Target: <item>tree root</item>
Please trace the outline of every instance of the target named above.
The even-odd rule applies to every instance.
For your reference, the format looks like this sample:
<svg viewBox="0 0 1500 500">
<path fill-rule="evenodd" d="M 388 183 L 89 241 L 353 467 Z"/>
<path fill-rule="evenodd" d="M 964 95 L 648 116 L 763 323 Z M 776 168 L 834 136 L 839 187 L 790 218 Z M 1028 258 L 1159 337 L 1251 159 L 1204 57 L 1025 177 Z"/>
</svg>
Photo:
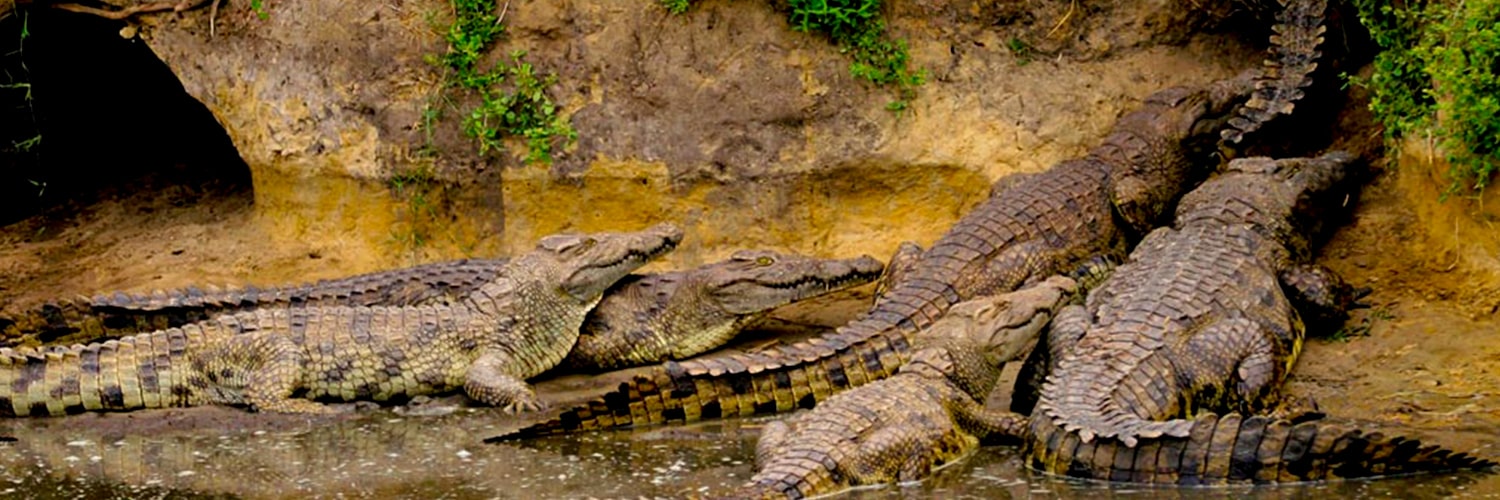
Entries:
<svg viewBox="0 0 1500 500">
<path fill-rule="evenodd" d="M 140 2 L 127 5 L 117 5 L 113 3 L 105 3 L 105 7 L 96 7 L 68 2 L 61 3 L 43 0 L 15 0 L 8 2 L 0 3 L 0 20 L 13 14 L 14 10 L 21 6 L 34 4 L 66 11 L 92 15 L 114 20 L 124 20 L 138 15 L 168 11 L 175 12 L 181 12 L 197 8 L 210 3 L 211 0 L 190 0 L 168 1 Z M 217 1 L 212 2 L 217 8 Z"/>
</svg>

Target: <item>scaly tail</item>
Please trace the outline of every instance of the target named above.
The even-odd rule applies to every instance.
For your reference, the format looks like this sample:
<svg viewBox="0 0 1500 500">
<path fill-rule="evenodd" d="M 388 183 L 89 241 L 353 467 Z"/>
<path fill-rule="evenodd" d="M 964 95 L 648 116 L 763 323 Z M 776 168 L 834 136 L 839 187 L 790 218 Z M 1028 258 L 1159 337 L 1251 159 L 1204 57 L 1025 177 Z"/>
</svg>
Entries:
<svg viewBox="0 0 1500 500">
<path fill-rule="evenodd" d="M 1256 89 L 1248 102 L 1241 107 L 1239 116 L 1230 120 L 1229 127 L 1221 132 L 1221 148 L 1232 149 L 1239 146 L 1245 136 L 1254 132 L 1279 115 L 1291 114 L 1296 102 L 1305 96 L 1305 88 L 1313 84 L 1313 72 L 1317 69 L 1325 30 L 1327 0 L 1280 0 L 1281 6 L 1271 38 L 1270 57 L 1264 63 L 1263 71 L 1256 81 Z"/>
<path fill-rule="evenodd" d="M 813 363 L 772 369 L 750 373 L 740 368 L 727 373 L 694 375 L 675 362 L 668 362 L 650 373 L 620 384 L 618 389 L 578 407 L 566 410 L 557 417 L 510 433 L 485 439 L 488 444 L 571 432 L 717 418 L 786 412 L 799 408 L 810 408 L 839 392 L 890 376 L 909 358 L 911 349 L 905 334 L 876 337 L 840 350 L 834 355 Z"/>
<path fill-rule="evenodd" d="M 1084 444 L 1077 436 L 1056 426 L 1047 418 L 1033 418 L 1028 442 L 1030 466 L 1037 470 L 1072 477 L 1120 482 L 1190 485 L 1220 485 L 1234 483 L 1284 483 L 1474 469 L 1494 468 L 1494 462 L 1402 437 L 1391 437 L 1318 421 L 1297 423 L 1257 416 L 1203 414 L 1193 420 L 1189 437 L 1142 439 L 1136 447 L 1128 447 L 1113 439 L 1100 439 Z"/>
<path fill-rule="evenodd" d="M 120 410 L 185 406 L 191 403 L 186 385 L 189 368 L 183 350 L 202 333 L 199 329 L 190 327 L 133 336 L 96 344 L 40 348 L 0 349 L 0 416 L 57 416 L 103 410 Z"/>
<path fill-rule="evenodd" d="M 469 294 L 497 276 L 508 259 L 465 259 L 364 274 L 340 279 L 267 287 L 246 286 L 241 288 L 195 287 L 156 291 L 146 294 L 128 294 L 119 292 L 50 303 L 0 319 L 0 338 L 7 345 L 49 344 L 54 343 L 83 344 L 195 323 L 215 316 L 261 308 L 321 306 L 403 306 L 435 303 Z"/>
<path fill-rule="evenodd" d="M 206 309 L 181 309 L 154 311 L 138 311 L 106 306 L 111 297 L 103 296 L 94 298 L 80 297 L 74 299 L 48 303 L 8 316 L 0 317 L 0 340 L 9 345 L 47 344 L 59 342 L 79 344 L 158 330 L 205 319 L 210 315 Z"/>
</svg>

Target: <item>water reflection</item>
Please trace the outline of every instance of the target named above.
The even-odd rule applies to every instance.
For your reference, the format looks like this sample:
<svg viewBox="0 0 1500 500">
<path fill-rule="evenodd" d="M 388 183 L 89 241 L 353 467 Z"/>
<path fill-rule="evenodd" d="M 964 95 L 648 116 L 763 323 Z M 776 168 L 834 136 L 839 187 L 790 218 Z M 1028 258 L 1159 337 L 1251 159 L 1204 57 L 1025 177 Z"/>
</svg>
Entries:
<svg viewBox="0 0 1500 500">
<path fill-rule="evenodd" d="M 623 432 L 557 437 L 503 445 L 481 445 L 480 439 L 500 432 L 490 410 L 462 409 L 452 415 L 437 417 L 405 417 L 381 410 L 350 419 L 221 432 L 204 430 L 135 432 L 108 425 L 55 425 L 57 420 L 17 420 L 4 429 L 20 441 L 0 446 L 0 465 L 7 474 L 0 492 L 2 498 L 552 498 L 689 497 L 725 491 L 749 478 L 759 420 L 736 420 Z M 1026 472 L 1014 447 L 990 447 L 921 484 L 856 491 L 849 498 L 1309 498 L 1390 496 L 1400 498 L 1500 497 L 1500 479 L 1496 475 L 1457 474 L 1279 487 L 1198 489 L 1150 488 L 1067 481 Z M 136 412 L 131 417 L 149 420 L 154 412 Z"/>
</svg>

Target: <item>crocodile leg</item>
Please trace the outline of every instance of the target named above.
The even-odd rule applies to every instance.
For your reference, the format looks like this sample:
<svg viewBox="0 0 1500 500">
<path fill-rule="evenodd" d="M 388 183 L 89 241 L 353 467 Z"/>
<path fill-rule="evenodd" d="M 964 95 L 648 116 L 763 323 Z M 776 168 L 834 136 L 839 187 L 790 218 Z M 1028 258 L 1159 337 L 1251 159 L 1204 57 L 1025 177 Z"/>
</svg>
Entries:
<svg viewBox="0 0 1500 500">
<path fill-rule="evenodd" d="M 524 411 L 538 411 L 544 408 L 544 404 L 536 395 L 533 388 L 522 379 L 505 372 L 505 367 L 516 365 L 506 354 L 495 351 L 481 354 L 470 368 L 465 377 L 464 390 L 467 395 L 477 401 L 491 406 L 502 407 L 507 413 L 518 413 Z"/>
<path fill-rule="evenodd" d="M 1012 412 L 997 409 L 987 408 L 983 403 L 972 400 L 965 400 L 951 406 L 949 410 L 959 428 L 968 430 L 981 440 L 1008 439 L 1024 439 L 1027 427 L 1027 419 L 1022 415 Z"/>
<path fill-rule="evenodd" d="M 1331 270 L 1323 266 L 1314 264 L 1303 264 L 1284 269 L 1279 275 L 1283 291 L 1302 317 L 1310 332 L 1330 334 L 1347 320 L 1349 310 L 1367 306 L 1357 301 L 1370 292 L 1369 288 L 1355 288 Z"/>
<path fill-rule="evenodd" d="M 1031 414 L 1039 398 L 1047 375 L 1051 372 L 1052 364 L 1065 353 L 1071 351 L 1077 342 L 1086 332 L 1090 319 L 1086 309 L 1080 305 L 1069 305 L 1060 309 L 1047 332 L 1043 334 L 1041 343 L 1031 351 L 1017 376 L 1016 385 L 1012 395 L 1011 411 L 1024 415 Z"/>
<path fill-rule="evenodd" d="M 242 369 L 247 372 L 244 398 L 253 410 L 264 412 L 316 414 L 333 413 L 331 407 L 306 399 L 292 397 L 301 384 L 304 351 L 289 338 L 272 333 L 261 333 L 237 339 L 228 349 L 244 352 L 246 364 Z"/>
</svg>

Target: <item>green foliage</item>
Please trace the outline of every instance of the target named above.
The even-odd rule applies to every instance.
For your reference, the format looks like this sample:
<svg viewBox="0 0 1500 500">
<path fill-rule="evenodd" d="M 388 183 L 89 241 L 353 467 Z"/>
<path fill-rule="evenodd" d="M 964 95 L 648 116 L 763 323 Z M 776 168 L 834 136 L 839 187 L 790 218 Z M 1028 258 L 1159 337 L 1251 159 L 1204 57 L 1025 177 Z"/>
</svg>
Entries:
<svg viewBox="0 0 1500 500">
<path fill-rule="evenodd" d="M 1023 66 L 1032 61 L 1032 47 L 1024 41 L 1019 38 L 1012 37 L 1007 43 L 1007 47 L 1012 54 L 1016 59 L 1017 66 Z"/>
<path fill-rule="evenodd" d="M 404 197 L 407 201 L 406 211 L 410 219 L 405 229 L 392 231 L 392 238 L 412 248 L 422 247 L 429 239 L 430 229 L 420 221 L 436 219 L 436 209 L 430 198 L 436 186 L 436 180 L 430 163 L 412 166 L 390 177 L 387 182 L 390 189 L 399 197 Z"/>
<path fill-rule="evenodd" d="M 265 7 L 263 0 L 250 0 L 250 9 L 255 13 L 257 17 L 263 21 L 269 19 L 269 14 Z"/>
<path fill-rule="evenodd" d="M 29 13 L 21 12 L 21 26 L 15 51 L 4 55 L 16 57 L 16 66 L 23 75 L 12 75 L 9 70 L 5 71 L 8 83 L 0 84 L 0 90 L 16 91 L 31 121 L 30 126 L 20 125 L 7 131 L 17 135 L 6 138 L 10 145 L 0 144 L 0 153 L 37 153 L 37 148 L 41 143 L 42 137 L 36 115 L 31 83 L 26 81 L 29 76 L 29 68 L 25 62 L 25 44 L 30 35 L 29 28 Z M 38 188 L 38 197 L 45 192 L 45 181 L 28 180 L 33 186 Z M 5 102 L 11 102 L 10 92 L 5 92 Z"/>
<path fill-rule="evenodd" d="M 1382 50 L 1374 62 L 1374 73 L 1367 79 L 1351 79 L 1354 83 L 1368 86 L 1372 92 L 1371 109 L 1383 124 L 1388 142 L 1416 131 L 1434 129 L 1439 133 L 1451 167 L 1449 194 L 1466 187 L 1482 191 L 1500 164 L 1500 81 L 1497 77 L 1500 70 L 1500 0 L 1432 1 L 1415 0 L 1394 5 L 1381 0 L 1354 0 L 1362 21 Z"/>
<path fill-rule="evenodd" d="M 482 98 L 482 103 L 465 118 L 464 129 L 467 134 L 478 139 L 480 154 L 503 147 L 500 142 L 504 136 L 518 136 L 526 139 L 528 148 L 527 162 L 550 163 L 554 139 L 561 138 L 569 142 L 576 141 L 576 131 L 564 120 L 558 116 L 556 107 L 544 93 L 545 88 L 556 82 L 555 75 L 536 76 L 532 65 L 523 61 L 524 51 L 512 52 L 512 64 L 505 69 L 509 80 L 509 88 L 502 90 L 488 86 L 476 87 Z"/>
<path fill-rule="evenodd" d="M 904 41 L 890 39 L 880 14 L 880 0 L 790 0 L 790 22 L 795 30 L 823 33 L 852 59 L 850 69 L 852 75 L 882 86 L 893 86 L 897 93 L 897 100 L 887 104 L 887 110 L 901 112 L 907 109 L 911 100 L 916 97 L 916 89 L 925 82 L 925 72 L 911 70 L 908 46 Z M 692 0 L 660 0 L 668 12 L 679 13 L 685 12 Z"/>
<path fill-rule="evenodd" d="M 525 51 L 512 51 L 509 64 L 501 60 L 488 69 L 480 70 L 481 63 L 489 49 L 504 32 L 504 26 L 495 14 L 496 4 L 495 0 L 454 0 L 455 21 L 445 29 L 449 48 L 443 56 L 434 59 L 449 70 L 448 86 L 474 92 L 480 97 L 480 104 L 465 115 L 463 129 L 466 134 L 477 139 L 481 156 L 493 150 L 504 150 L 502 140 L 507 137 L 525 138 L 528 149 L 525 161 L 535 163 L 550 163 L 558 142 L 570 143 L 576 140 L 577 133 L 568 122 L 558 115 L 557 107 L 546 94 L 546 88 L 556 82 L 555 74 L 537 74 L 535 68 L 524 60 Z M 431 128 L 441 116 L 440 108 L 430 102 L 423 114 L 423 125 L 430 145 Z"/>
<path fill-rule="evenodd" d="M 1500 3 L 1495 0 L 1470 0 L 1461 3 L 1442 22 L 1431 24 L 1429 43 L 1421 46 L 1433 87 L 1439 92 L 1437 103 L 1438 126 L 1450 164 L 1450 177 L 1456 188 L 1468 183 L 1474 190 L 1482 190 L 1495 172 L 1500 160 L 1500 72 Z"/>
<path fill-rule="evenodd" d="M 684 13 L 690 6 L 691 0 L 660 0 L 662 5 L 669 13 L 676 14 Z"/>
</svg>

